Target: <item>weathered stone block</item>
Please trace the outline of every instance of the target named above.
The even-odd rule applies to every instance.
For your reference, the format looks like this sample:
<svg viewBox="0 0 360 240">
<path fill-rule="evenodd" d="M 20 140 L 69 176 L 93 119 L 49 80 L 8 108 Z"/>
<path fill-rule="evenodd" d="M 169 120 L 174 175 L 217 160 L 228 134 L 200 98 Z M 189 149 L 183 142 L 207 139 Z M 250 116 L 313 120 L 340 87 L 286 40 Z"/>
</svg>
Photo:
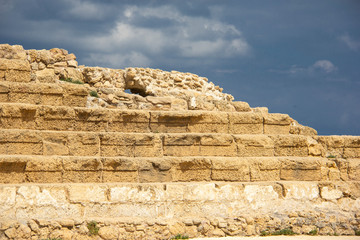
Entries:
<svg viewBox="0 0 360 240">
<path fill-rule="evenodd" d="M 335 200 L 341 198 L 343 195 L 342 191 L 336 188 L 334 188 L 330 186 L 325 186 L 321 188 L 320 189 L 320 194 L 321 198 L 328 200 Z"/>
<path fill-rule="evenodd" d="M 249 163 L 245 160 L 240 160 L 236 158 L 215 158 L 213 159 L 212 160 L 212 166 L 211 179 L 217 181 L 250 181 L 250 172 Z"/>
<path fill-rule="evenodd" d="M 261 114 L 257 113 L 235 112 L 237 113 L 228 113 L 229 119 L 229 133 L 238 134 L 262 134 L 263 132 L 263 118 Z"/>
<path fill-rule="evenodd" d="M 83 184 L 79 185 L 70 185 L 68 188 L 69 196 L 69 200 L 73 203 L 89 203 L 87 202 L 96 203 L 101 203 L 108 202 L 106 195 L 107 189 L 108 188 L 104 185 L 97 185 L 91 186 L 86 184 Z"/>
<path fill-rule="evenodd" d="M 149 124 L 150 114 L 149 112 L 141 111 L 129 111 L 111 110 L 111 119 L 108 123 L 108 130 L 110 131 L 121 132 L 135 132 L 133 133 L 142 132 L 149 132 Z"/>
<path fill-rule="evenodd" d="M 48 171 L 50 172 L 44 171 L 33 171 L 31 172 L 26 172 L 25 174 L 26 178 L 26 182 L 39 183 L 54 183 L 54 182 L 58 183 L 63 182 L 63 173 L 59 171 Z"/>
<path fill-rule="evenodd" d="M 348 171 L 347 171 L 349 179 L 351 180 L 358 181 L 360 180 L 360 159 L 348 159 Z"/>
<path fill-rule="evenodd" d="M 134 170 L 133 171 L 127 170 L 120 170 L 116 171 L 104 171 L 102 172 L 102 176 L 103 182 L 152 182 L 150 181 L 141 181 L 138 171 Z"/>
<path fill-rule="evenodd" d="M 29 82 L 31 81 L 31 77 L 30 72 L 26 71 L 10 70 L 9 70 L 5 72 L 5 79 L 6 81 L 15 82 Z"/>
<path fill-rule="evenodd" d="M 189 121 L 188 128 L 189 132 L 208 133 L 228 133 L 228 118 L 227 113 L 217 112 L 202 112 L 198 113 L 193 113 Z"/>
<path fill-rule="evenodd" d="M 312 158 L 280 158 L 281 164 L 281 169 L 280 178 L 283 180 L 287 180 L 308 181 L 318 181 L 322 180 L 321 163 L 322 159 Z"/>
<path fill-rule="evenodd" d="M 269 204 L 275 204 L 278 200 L 280 196 L 279 195 L 279 194 L 272 185 L 268 185 L 246 184 L 244 190 L 244 196 L 248 203 L 251 208 L 255 210 L 260 209 L 266 206 L 269 206 Z"/>
<path fill-rule="evenodd" d="M 176 169 L 173 174 L 173 181 L 209 181 L 211 177 L 211 161 L 205 158 L 190 158 L 185 160 L 183 160 L 176 165 Z"/>
<path fill-rule="evenodd" d="M 281 163 L 278 158 L 270 157 L 258 157 L 256 158 L 250 158 L 246 160 L 250 162 L 249 163 L 251 181 L 273 181 L 280 180 L 280 175 Z"/>
<path fill-rule="evenodd" d="M 300 182 L 295 184 L 293 183 L 282 182 L 283 187 L 285 192 L 285 197 L 286 199 L 305 200 L 305 199 L 310 200 L 314 200 L 318 198 L 319 198 L 319 188 L 317 184 L 312 182 Z"/>
<path fill-rule="evenodd" d="M 274 143 L 272 139 L 267 136 L 263 135 L 234 135 L 234 138 L 236 142 L 238 150 L 238 155 L 239 157 L 264 156 L 274 156 Z"/>
<path fill-rule="evenodd" d="M 216 134 L 213 135 L 205 135 L 201 136 L 200 143 L 201 144 L 200 149 L 200 155 L 203 156 L 236 156 L 237 154 L 237 149 L 236 145 L 232 136 L 223 134 L 222 135 Z"/>
<path fill-rule="evenodd" d="M 36 78 L 39 82 L 44 83 L 54 83 L 57 79 L 57 75 L 56 77 L 54 69 L 51 69 L 48 68 L 38 71 L 35 72 L 36 76 Z"/>
<path fill-rule="evenodd" d="M 274 150 L 275 156 L 297 156 L 301 157 L 308 156 L 308 152 L 307 139 L 305 136 L 297 135 L 282 135 L 274 136 L 275 135 L 269 137 L 272 138 L 274 142 Z"/>
<path fill-rule="evenodd" d="M 150 127 L 152 132 L 187 132 L 188 130 L 188 125 L 192 116 L 193 115 L 189 112 L 151 112 L 150 115 Z"/>
<path fill-rule="evenodd" d="M 100 140 L 98 135 L 96 134 L 87 133 L 83 134 L 73 134 L 68 136 L 68 142 L 69 154 L 75 156 L 100 156 Z"/>
</svg>

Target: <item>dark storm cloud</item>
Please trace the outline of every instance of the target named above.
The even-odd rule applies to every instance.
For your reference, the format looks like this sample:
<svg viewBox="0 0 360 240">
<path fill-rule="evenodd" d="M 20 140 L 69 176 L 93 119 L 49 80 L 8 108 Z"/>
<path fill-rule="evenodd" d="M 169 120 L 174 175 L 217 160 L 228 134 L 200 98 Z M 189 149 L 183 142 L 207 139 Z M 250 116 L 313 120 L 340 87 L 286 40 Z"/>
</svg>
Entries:
<svg viewBox="0 0 360 240">
<path fill-rule="evenodd" d="M 105 1 L 86 0 L 0 0 L 0 43 L 20 44 L 27 48 L 47 48 L 60 47 L 75 53 L 80 64 L 95 66 L 122 68 L 130 66 L 146 66 L 168 70 L 177 70 L 195 73 L 206 77 L 218 84 L 237 99 L 249 102 L 251 106 L 268 106 L 271 112 L 288 113 L 301 123 L 314 127 L 322 134 L 360 134 L 360 93 L 360 72 L 358 66 L 360 59 L 360 40 L 359 1 L 343 0 L 295 1 L 291 0 L 263 1 L 240 1 L 236 0 L 220 1 L 211 0 L 189 1 L 180 0 L 170 1 L 109 0 Z"/>
</svg>

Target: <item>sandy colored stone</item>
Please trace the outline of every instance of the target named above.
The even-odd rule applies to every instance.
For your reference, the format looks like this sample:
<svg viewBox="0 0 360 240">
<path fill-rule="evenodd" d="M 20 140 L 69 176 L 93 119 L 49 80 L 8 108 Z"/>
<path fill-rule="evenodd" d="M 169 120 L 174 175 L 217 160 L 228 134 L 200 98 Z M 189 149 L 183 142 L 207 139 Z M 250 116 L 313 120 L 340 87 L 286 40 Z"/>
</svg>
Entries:
<svg viewBox="0 0 360 240">
<path fill-rule="evenodd" d="M 112 227 L 110 227 L 104 226 L 106 227 L 101 227 L 98 233 L 100 237 L 101 237 L 106 240 L 110 240 L 115 239 L 118 237 L 117 229 Z"/>
<path fill-rule="evenodd" d="M 334 188 L 330 188 L 326 186 L 320 189 L 320 196 L 325 199 L 328 200 L 335 200 L 341 198 L 343 195 L 342 191 L 341 191 L 338 189 Z"/>
<path fill-rule="evenodd" d="M 69 188 L 69 197 L 70 201 L 75 202 L 106 202 L 107 200 L 106 193 L 106 189 L 108 189 L 104 186 L 97 186 L 89 187 L 85 185 L 76 185 Z"/>
</svg>

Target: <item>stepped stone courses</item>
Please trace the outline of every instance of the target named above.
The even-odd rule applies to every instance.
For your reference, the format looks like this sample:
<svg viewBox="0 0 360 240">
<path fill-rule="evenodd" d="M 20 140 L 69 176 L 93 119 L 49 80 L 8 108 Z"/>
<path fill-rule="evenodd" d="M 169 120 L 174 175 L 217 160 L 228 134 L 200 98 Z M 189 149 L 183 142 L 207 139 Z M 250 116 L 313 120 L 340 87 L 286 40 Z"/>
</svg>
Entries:
<svg viewBox="0 0 360 240">
<path fill-rule="evenodd" d="M 74 55 L 62 49 L 40 50 L 25 50 L 20 46 L 0 44 L 0 239 L 167 239 L 178 234 L 194 237 L 248 236 L 288 228 L 300 234 L 306 234 L 315 229 L 322 235 L 353 235 L 360 226 L 360 136 L 318 136 L 315 130 L 300 124 L 286 114 L 268 113 L 267 108 L 252 108 L 245 102 L 233 102 L 233 97 L 206 79 L 195 74 L 144 68 L 115 69 L 79 66 Z M 87 224 L 94 220 L 99 228 L 98 235 L 92 236 Z M 78 84 L 62 81 L 71 79 L 85 84 Z M 90 91 L 97 91 L 99 98 L 90 96 Z"/>
</svg>

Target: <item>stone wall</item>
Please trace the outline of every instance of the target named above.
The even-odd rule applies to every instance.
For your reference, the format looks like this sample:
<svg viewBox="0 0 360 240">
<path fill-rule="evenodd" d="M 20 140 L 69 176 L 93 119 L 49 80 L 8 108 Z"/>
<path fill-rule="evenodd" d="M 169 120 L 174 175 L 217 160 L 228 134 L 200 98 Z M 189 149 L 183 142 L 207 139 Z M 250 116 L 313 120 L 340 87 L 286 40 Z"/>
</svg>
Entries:
<svg viewBox="0 0 360 240">
<path fill-rule="evenodd" d="M 307 234 L 314 229 L 324 235 L 355 235 L 354 229 L 358 228 L 360 223 L 359 201 L 360 193 L 360 186 L 358 182 L 336 182 L 300 183 L 284 182 L 262 183 L 214 183 L 192 183 L 186 184 L 168 183 L 144 184 L 140 186 L 136 184 L 105 184 L 93 186 L 86 184 L 71 184 L 67 185 L 45 184 L 28 186 L 24 185 L 0 186 L 1 212 L 14 219 L 33 219 L 29 221 L 20 222 L 8 220 L 0 223 L 0 230 L 9 238 L 21 236 L 26 239 L 56 238 L 69 239 L 91 239 L 87 225 L 90 221 L 85 219 L 91 219 L 97 223 L 100 239 L 168 239 L 172 236 L 179 234 L 187 235 L 191 237 L 200 236 L 242 236 L 258 235 L 265 231 L 272 232 L 281 228 L 292 228 L 295 233 Z"/>
<path fill-rule="evenodd" d="M 12 46 L 5 44 L 0 44 L 0 50 L 1 54 L 0 59 L 0 77 L 7 81 L 14 81 L 31 82 L 52 83 L 59 82 L 60 79 L 69 79 L 85 83 L 89 91 L 96 91 L 100 98 L 89 98 L 89 106 L 98 107 L 117 107 L 123 109 L 150 109 L 173 110 L 203 110 L 226 111 L 252 111 L 247 103 L 241 102 L 232 103 L 233 97 L 228 94 L 222 93 L 222 88 L 216 86 L 206 78 L 200 77 L 195 74 L 174 71 L 168 72 L 157 69 L 141 68 L 114 69 L 95 67 L 78 66 L 75 54 L 69 54 L 67 50 L 55 48 L 50 50 L 25 50 L 19 45 Z M 129 89 L 133 94 L 126 93 L 124 89 Z"/>
<path fill-rule="evenodd" d="M 288 228 L 299 234 L 317 233 L 324 235 L 353 235 L 360 232 L 360 136 L 317 136 L 316 130 L 303 126 L 286 114 L 269 113 L 267 108 L 251 108 L 246 102 L 234 102 L 232 97 L 203 78 L 193 74 L 138 68 L 116 69 L 78 66 L 75 55 L 61 49 L 41 50 L 25 50 L 21 47 L 2 44 L 0 48 L 0 239 L 149 239 L 167 239 L 178 234 L 194 237 L 205 236 L 248 236 L 264 234 Z"/>
</svg>

